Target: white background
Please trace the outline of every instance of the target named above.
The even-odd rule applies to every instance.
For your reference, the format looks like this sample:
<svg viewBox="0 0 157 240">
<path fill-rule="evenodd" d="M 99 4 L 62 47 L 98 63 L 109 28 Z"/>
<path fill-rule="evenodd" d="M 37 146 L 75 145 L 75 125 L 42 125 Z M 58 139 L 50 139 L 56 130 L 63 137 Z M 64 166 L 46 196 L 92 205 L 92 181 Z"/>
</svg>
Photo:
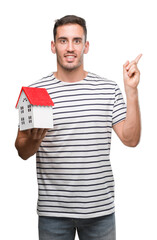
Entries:
<svg viewBox="0 0 157 240">
<path fill-rule="evenodd" d="M 139 87 L 139 93 L 142 123 L 142 134 L 140 144 L 135 148 L 125 147 L 113 132 L 111 159 L 116 185 L 116 212 L 117 240 L 157 239 L 156 227 L 157 223 L 157 177 L 156 136 L 157 132 L 156 119 L 157 115 L 156 111 L 157 107 L 156 94 L 157 82 L 156 73 L 157 40 L 156 27 L 157 20 L 156 7 L 156 1 L 129 0 L 105 0 L 89 1 L 81 0 L 77 1 L 29 0 L 6 0 L 0 3 L 0 68 L 1 90 L 0 98 L 1 102 L 1 115 L 0 120 L 1 128 L 0 189 L 0 212 L 1 224 L 0 239 L 33 240 L 38 240 L 38 218 L 36 213 L 37 193 L 37 187 L 35 163 L 35 156 L 26 161 L 21 160 L 18 156 L 14 147 L 14 142 L 16 137 L 18 120 L 18 113 L 15 106 L 21 87 L 29 84 L 56 70 L 56 57 L 51 53 L 50 45 L 54 20 L 68 14 L 73 14 L 86 18 L 88 30 L 88 39 L 90 43 L 90 51 L 85 57 L 85 69 L 113 80 L 117 82 L 125 95 L 123 85 L 122 66 L 126 60 L 133 60 L 139 53 L 143 53 L 139 66 L 141 73 L 141 81 Z"/>
</svg>

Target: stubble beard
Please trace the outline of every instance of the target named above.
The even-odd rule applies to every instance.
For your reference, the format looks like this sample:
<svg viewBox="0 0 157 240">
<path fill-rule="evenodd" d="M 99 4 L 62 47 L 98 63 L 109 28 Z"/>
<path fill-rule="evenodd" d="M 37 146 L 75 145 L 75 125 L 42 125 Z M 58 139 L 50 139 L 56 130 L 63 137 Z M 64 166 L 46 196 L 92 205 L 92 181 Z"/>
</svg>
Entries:
<svg viewBox="0 0 157 240">
<path fill-rule="evenodd" d="M 60 60 L 59 56 L 57 54 L 57 64 L 62 68 L 67 71 L 71 72 L 71 71 L 75 70 L 81 66 L 83 62 L 83 57 L 82 55 L 79 60 L 76 64 L 72 64 L 68 63 L 70 64 L 66 63 L 68 64 L 63 64 Z"/>
</svg>

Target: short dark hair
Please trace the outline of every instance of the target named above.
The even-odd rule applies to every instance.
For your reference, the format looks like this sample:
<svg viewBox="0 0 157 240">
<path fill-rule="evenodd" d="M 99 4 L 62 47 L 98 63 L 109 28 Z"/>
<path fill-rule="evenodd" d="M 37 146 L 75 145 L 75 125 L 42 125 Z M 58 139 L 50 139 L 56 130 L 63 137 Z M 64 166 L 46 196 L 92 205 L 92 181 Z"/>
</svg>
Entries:
<svg viewBox="0 0 157 240">
<path fill-rule="evenodd" d="M 87 33 L 86 22 L 83 18 L 73 15 L 67 15 L 61 18 L 56 20 L 55 23 L 53 31 L 54 40 L 55 42 L 57 32 L 57 28 L 60 26 L 62 26 L 68 24 L 79 24 L 83 28 L 85 36 L 85 42 L 87 38 Z"/>
</svg>

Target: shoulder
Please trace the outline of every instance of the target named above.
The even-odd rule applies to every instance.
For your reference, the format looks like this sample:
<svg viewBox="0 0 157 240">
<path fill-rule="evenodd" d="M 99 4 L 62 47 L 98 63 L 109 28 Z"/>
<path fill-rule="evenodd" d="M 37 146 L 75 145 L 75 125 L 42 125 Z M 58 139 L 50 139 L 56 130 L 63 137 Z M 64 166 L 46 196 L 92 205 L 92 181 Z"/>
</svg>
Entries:
<svg viewBox="0 0 157 240">
<path fill-rule="evenodd" d="M 96 83 L 101 84 L 111 85 L 116 87 L 117 85 L 115 81 L 109 79 L 96 74 L 91 72 L 88 72 L 88 74 L 86 80 L 90 80 Z"/>
<path fill-rule="evenodd" d="M 43 77 L 40 79 L 29 85 L 29 87 L 44 88 L 46 88 L 47 85 L 51 83 L 49 82 L 53 83 L 51 82 L 55 80 L 55 78 L 53 72 L 51 72 L 51 73 L 44 77 Z"/>
</svg>

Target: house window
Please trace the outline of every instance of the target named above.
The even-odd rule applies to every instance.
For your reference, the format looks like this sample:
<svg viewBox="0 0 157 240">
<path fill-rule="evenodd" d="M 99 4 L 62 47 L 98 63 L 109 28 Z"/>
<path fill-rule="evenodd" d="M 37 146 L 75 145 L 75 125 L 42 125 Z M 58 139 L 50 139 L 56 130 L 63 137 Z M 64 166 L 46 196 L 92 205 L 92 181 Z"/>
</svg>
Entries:
<svg viewBox="0 0 157 240">
<path fill-rule="evenodd" d="M 28 112 L 31 112 L 31 105 L 26 106 L 28 107 Z"/>
<path fill-rule="evenodd" d="M 22 105 L 20 108 L 21 114 L 24 113 L 24 107 Z"/>
<path fill-rule="evenodd" d="M 25 124 L 25 120 L 23 116 L 21 119 L 21 124 L 24 125 Z"/>
<path fill-rule="evenodd" d="M 28 116 L 28 122 L 31 123 L 32 123 L 32 116 Z"/>
</svg>

